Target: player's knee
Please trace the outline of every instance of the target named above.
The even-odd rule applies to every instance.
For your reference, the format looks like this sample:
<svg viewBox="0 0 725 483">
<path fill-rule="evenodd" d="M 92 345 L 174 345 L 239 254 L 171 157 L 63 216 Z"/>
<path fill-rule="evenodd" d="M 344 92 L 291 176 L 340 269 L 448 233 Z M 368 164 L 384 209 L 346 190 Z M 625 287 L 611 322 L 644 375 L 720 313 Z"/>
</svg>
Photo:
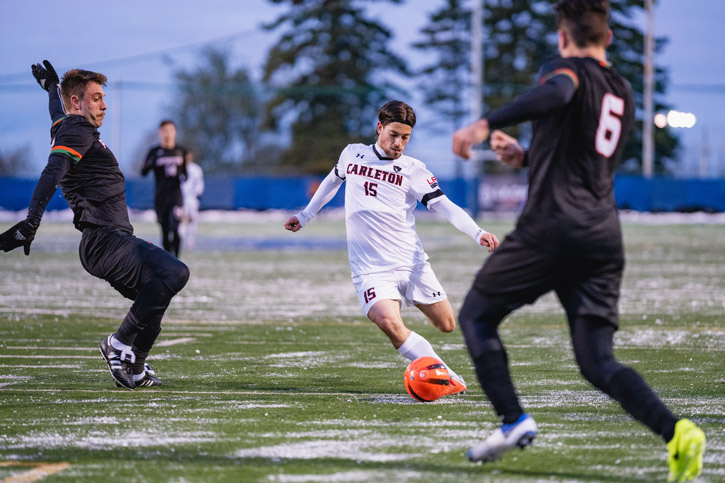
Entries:
<svg viewBox="0 0 725 483">
<path fill-rule="evenodd" d="M 458 321 L 461 327 L 469 351 L 474 358 L 486 352 L 504 350 L 498 332 L 498 325 L 505 316 L 507 312 L 506 308 L 493 303 L 475 290 L 471 290 L 467 296 L 460 311 Z"/>
<path fill-rule="evenodd" d="M 186 264 L 180 262 L 176 268 L 175 273 L 175 283 L 178 288 L 176 291 L 178 293 L 187 283 L 189 279 L 190 275 L 190 270 Z"/>
<path fill-rule="evenodd" d="M 381 316 L 373 320 L 376 324 L 388 337 L 393 343 L 404 341 L 407 334 L 407 330 L 401 320 L 393 316 Z"/>
<path fill-rule="evenodd" d="M 460 311 L 458 319 L 462 329 L 464 332 L 474 330 L 474 327 L 483 325 L 490 326 L 495 329 L 508 312 L 506 308 L 498 305 L 490 301 L 484 296 L 480 294 L 475 290 L 471 290 L 466 297 Z"/>
<path fill-rule="evenodd" d="M 165 272 L 164 284 L 175 294 L 181 291 L 187 283 L 190 276 L 190 271 L 187 265 L 176 259 L 173 264 L 169 264 Z"/>
<path fill-rule="evenodd" d="M 612 357 L 598 357 L 591 354 L 584 354 L 580 351 L 575 351 L 575 357 L 580 369 L 580 372 L 585 379 L 596 388 L 608 393 L 610 384 L 613 377 L 623 366 Z"/>
</svg>

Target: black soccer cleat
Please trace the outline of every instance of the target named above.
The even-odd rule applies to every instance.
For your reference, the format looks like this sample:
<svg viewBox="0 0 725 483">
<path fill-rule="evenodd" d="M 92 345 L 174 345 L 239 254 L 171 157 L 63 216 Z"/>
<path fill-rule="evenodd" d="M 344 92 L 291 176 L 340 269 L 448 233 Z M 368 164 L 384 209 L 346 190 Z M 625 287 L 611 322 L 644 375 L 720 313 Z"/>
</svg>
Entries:
<svg viewBox="0 0 725 483">
<path fill-rule="evenodd" d="M 110 374 L 116 382 L 117 386 L 129 390 L 133 390 L 135 386 L 133 378 L 131 363 L 135 360 L 134 352 L 121 351 L 114 348 L 111 343 L 111 339 L 112 335 L 110 335 L 100 343 L 100 349 L 101 354 L 108 365 Z"/>
<path fill-rule="evenodd" d="M 159 378 L 152 375 L 147 371 L 142 379 L 135 382 L 135 387 L 144 387 L 161 386 L 162 382 Z"/>
<path fill-rule="evenodd" d="M 163 385 L 162 381 L 157 377 L 155 375 L 155 371 L 146 363 L 144 363 L 144 367 L 145 373 L 143 378 L 139 380 L 135 381 L 135 387 L 146 387 L 159 386 Z M 117 381 L 116 383 L 116 387 L 122 387 Z"/>
</svg>

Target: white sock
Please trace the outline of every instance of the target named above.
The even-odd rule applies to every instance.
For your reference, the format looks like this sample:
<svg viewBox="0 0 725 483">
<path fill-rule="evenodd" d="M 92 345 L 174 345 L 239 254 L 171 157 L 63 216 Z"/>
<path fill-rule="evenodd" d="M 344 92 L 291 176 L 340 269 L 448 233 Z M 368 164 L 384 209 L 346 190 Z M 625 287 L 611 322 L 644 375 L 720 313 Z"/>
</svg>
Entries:
<svg viewBox="0 0 725 483">
<path fill-rule="evenodd" d="M 133 378 L 134 382 L 137 382 L 144 378 L 146 374 L 146 373 L 145 369 L 141 374 L 133 374 Z"/>
<path fill-rule="evenodd" d="M 418 358 L 428 356 L 443 361 L 441 357 L 437 355 L 429 342 L 424 338 L 415 332 L 411 332 L 411 333 L 404 343 L 397 349 L 400 354 L 412 361 Z M 457 376 L 457 374 L 446 364 L 450 375 L 453 376 Z"/>
<path fill-rule="evenodd" d="M 121 358 L 123 360 L 129 358 L 131 363 L 135 362 L 135 355 L 132 349 L 132 346 L 123 343 L 119 341 L 112 335 L 110 339 L 111 346 L 115 349 L 122 351 Z"/>
</svg>

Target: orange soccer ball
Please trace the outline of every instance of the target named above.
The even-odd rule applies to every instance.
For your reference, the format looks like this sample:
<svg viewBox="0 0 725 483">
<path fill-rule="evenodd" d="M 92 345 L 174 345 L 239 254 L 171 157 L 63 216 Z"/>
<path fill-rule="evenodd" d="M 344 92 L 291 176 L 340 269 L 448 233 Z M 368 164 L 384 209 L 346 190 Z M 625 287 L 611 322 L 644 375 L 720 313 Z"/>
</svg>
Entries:
<svg viewBox="0 0 725 483">
<path fill-rule="evenodd" d="M 447 394 L 450 386 L 450 375 L 447 368 L 443 362 L 433 357 L 421 357 L 411 362 L 406 368 L 404 376 L 404 382 L 406 390 L 410 396 L 419 401 L 424 402 L 431 402 Z"/>
</svg>

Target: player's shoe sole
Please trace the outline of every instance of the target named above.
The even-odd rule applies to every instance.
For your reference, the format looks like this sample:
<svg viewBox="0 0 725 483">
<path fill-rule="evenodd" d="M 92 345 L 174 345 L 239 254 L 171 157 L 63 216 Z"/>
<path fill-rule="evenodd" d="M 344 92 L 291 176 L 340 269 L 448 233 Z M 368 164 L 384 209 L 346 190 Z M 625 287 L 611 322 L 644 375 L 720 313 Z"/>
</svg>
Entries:
<svg viewBox="0 0 725 483">
<path fill-rule="evenodd" d="M 537 427 L 533 418 L 527 414 L 523 414 L 515 423 L 502 425 L 502 427 L 495 430 L 486 440 L 470 449 L 467 454 L 468 459 L 473 462 L 490 462 L 498 460 L 503 454 L 516 448 L 524 448 L 532 444 L 537 434 Z"/>
<path fill-rule="evenodd" d="M 675 430 L 675 434 L 671 441 L 667 444 L 668 453 L 669 472 L 667 482 L 681 482 L 693 479 L 702 473 L 703 457 L 706 446 L 706 438 L 704 432 L 696 425 L 689 420 L 685 419 L 681 419 L 676 423 Z"/>
<path fill-rule="evenodd" d="M 133 390 L 135 386 L 133 379 L 132 371 L 130 362 L 122 359 L 122 357 L 129 358 L 123 352 L 116 349 L 111 345 L 111 335 L 101 342 L 99 349 L 102 356 L 108 365 L 109 371 L 112 377 L 120 387 L 129 390 Z"/>
</svg>

